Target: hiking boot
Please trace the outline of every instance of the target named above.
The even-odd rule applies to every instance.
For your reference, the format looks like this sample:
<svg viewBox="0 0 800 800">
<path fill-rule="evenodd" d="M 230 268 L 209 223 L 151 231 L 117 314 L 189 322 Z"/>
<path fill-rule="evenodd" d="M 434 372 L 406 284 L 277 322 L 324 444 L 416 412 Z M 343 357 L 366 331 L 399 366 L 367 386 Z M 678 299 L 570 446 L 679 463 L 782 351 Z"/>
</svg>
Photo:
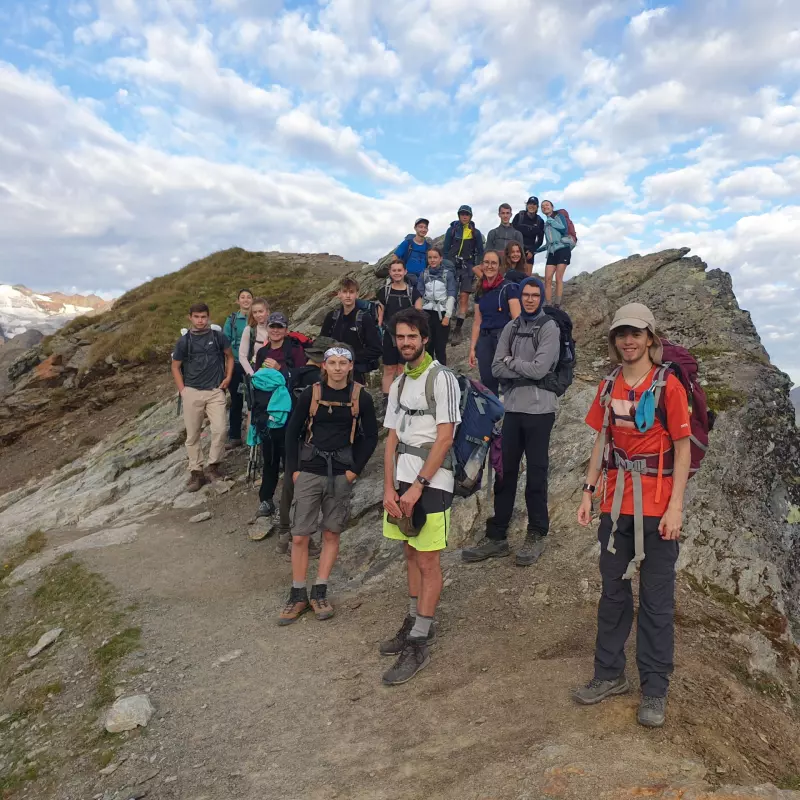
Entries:
<svg viewBox="0 0 800 800">
<path fill-rule="evenodd" d="M 306 588 L 295 588 L 293 587 L 288 598 L 287 602 L 278 618 L 278 625 L 283 626 L 291 624 L 298 620 L 304 613 L 310 609 L 310 605 Z"/>
<path fill-rule="evenodd" d="M 230 439 L 226 444 L 226 450 L 232 450 L 243 446 L 243 441 L 240 437 L 235 439 Z"/>
<path fill-rule="evenodd" d="M 274 502 L 271 500 L 265 500 L 260 502 L 256 516 L 258 518 L 263 517 L 267 517 L 272 516 L 275 512 L 276 508 Z"/>
<path fill-rule="evenodd" d="M 463 548 L 461 552 L 462 556 L 462 561 L 469 563 L 479 562 L 490 558 L 503 557 L 508 556 L 510 552 L 507 540 L 497 540 L 484 537 L 473 547 Z"/>
<path fill-rule="evenodd" d="M 656 728 L 661 727 L 665 724 L 666 706 L 667 698 L 643 695 L 640 702 L 637 717 L 638 723 L 646 727 Z"/>
<path fill-rule="evenodd" d="M 402 651 L 398 658 L 391 668 L 384 673 L 382 680 L 385 685 L 400 685 L 410 680 L 422 669 L 430 663 L 430 658 L 428 645 L 424 640 L 408 638 Z"/>
<path fill-rule="evenodd" d="M 326 596 L 327 590 L 327 585 L 313 584 L 310 597 L 310 605 L 314 612 L 316 619 L 322 621 L 332 618 L 335 614 L 334 608 Z"/>
<path fill-rule="evenodd" d="M 521 548 L 517 551 L 515 563 L 519 566 L 529 566 L 535 564 L 539 559 L 546 548 L 547 540 L 546 535 L 536 532 L 528 532 L 525 540 Z"/>
<path fill-rule="evenodd" d="M 218 462 L 213 464 L 209 464 L 206 468 L 205 473 L 206 478 L 212 482 L 214 482 L 225 479 L 221 470 L 221 466 Z"/>
<path fill-rule="evenodd" d="M 276 545 L 276 552 L 280 554 L 286 554 L 290 545 L 291 535 L 289 531 L 280 531 Z"/>
<path fill-rule="evenodd" d="M 415 623 L 415 618 L 407 614 L 401 627 L 392 639 L 387 640 L 379 644 L 379 654 L 385 656 L 392 656 L 399 655 L 403 650 L 408 640 L 409 635 Z M 436 624 L 432 622 L 427 639 L 427 645 L 432 645 L 437 639 Z"/>
<path fill-rule="evenodd" d="M 190 478 L 186 486 L 186 492 L 197 492 L 205 485 L 206 481 L 204 474 L 201 470 L 195 470 L 190 472 Z"/>
<path fill-rule="evenodd" d="M 613 680 L 603 680 L 596 678 L 592 678 L 585 686 L 573 691 L 572 696 L 573 700 L 582 705 L 593 705 L 601 702 L 607 698 L 612 696 L 624 694 L 628 692 L 630 687 L 624 674 Z"/>
</svg>

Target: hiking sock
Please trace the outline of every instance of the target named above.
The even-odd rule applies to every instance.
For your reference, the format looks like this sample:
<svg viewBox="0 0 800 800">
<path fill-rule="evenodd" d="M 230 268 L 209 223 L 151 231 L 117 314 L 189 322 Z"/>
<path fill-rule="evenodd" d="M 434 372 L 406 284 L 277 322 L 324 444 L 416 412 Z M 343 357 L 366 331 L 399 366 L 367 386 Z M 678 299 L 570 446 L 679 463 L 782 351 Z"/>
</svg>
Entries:
<svg viewBox="0 0 800 800">
<path fill-rule="evenodd" d="M 554 303 L 555 307 L 560 307 L 561 305 L 562 300 L 562 296 L 560 295 L 556 295 L 554 299 Z"/>
<path fill-rule="evenodd" d="M 314 585 L 327 586 L 328 580 L 329 579 L 322 579 L 318 577 L 315 580 Z"/>
<path fill-rule="evenodd" d="M 417 606 L 418 598 L 414 596 L 409 596 L 409 616 L 413 617 L 417 617 Z"/>
<path fill-rule="evenodd" d="M 305 580 L 301 581 L 297 581 L 293 580 L 292 583 L 292 588 L 295 589 L 305 589 L 306 587 L 306 582 Z"/>
<path fill-rule="evenodd" d="M 427 639 L 432 624 L 434 620 L 433 617 L 427 617 L 417 614 L 414 625 L 409 634 L 409 638 L 420 639 Z"/>
</svg>

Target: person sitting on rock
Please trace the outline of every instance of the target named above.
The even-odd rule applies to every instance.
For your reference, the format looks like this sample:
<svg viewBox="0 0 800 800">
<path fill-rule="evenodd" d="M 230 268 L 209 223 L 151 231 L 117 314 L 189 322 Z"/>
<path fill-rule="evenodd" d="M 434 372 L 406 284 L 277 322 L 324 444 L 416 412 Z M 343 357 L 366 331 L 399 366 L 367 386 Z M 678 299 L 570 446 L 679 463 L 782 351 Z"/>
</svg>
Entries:
<svg viewBox="0 0 800 800">
<path fill-rule="evenodd" d="M 229 413 L 229 428 L 228 439 L 231 447 L 237 447 L 242 445 L 242 437 L 241 433 L 244 396 L 240 387 L 246 372 L 237 360 L 234 365 L 234 370 L 229 389 L 231 399 Z M 241 289 L 238 294 L 237 301 L 239 310 L 232 313 L 226 320 L 223 327 L 223 333 L 229 340 L 234 353 L 238 356 L 241 339 L 244 331 L 248 325 L 248 317 L 253 300 L 253 293 L 248 289 Z"/>
<path fill-rule="evenodd" d="M 183 417 L 186 428 L 186 449 L 188 454 L 190 478 L 186 489 L 191 492 L 198 491 L 208 479 L 214 481 L 222 479 L 221 464 L 224 458 L 226 437 L 228 433 L 225 392 L 231 383 L 234 367 L 234 359 L 230 341 L 224 334 L 211 328 L 209 307 L 204 303 L 195 303 L 189 309 L 190 329 L 177 342 L 172 355 L 171 372 L 182 401 Z M 210 420 L 211 440 L 208 466 L 204 475 L 203 466 L 204 462 L 200 436 L 205 416 Z"/>
<path fill-rule="evenodd" d="M 422 308 L 422 298 L 418 288 L 416 279 L 407 278 L 407 269 L 399 256 L 393 256 L 388 265 L 389 275 L 385 286 L 378 291 L 379 315 L 378 324 L 386 330 L 393 315 L 399 311 L 411 307 Z M 385 334 L 383 341 L 383 366 L 382 389 L 385 404 L 392 381 L 402 373 L 404 363 L 391 335 Z"/>
<path fill-rule="evenodd" d="M 319 621 L 334 617 L 334 608 L 327 596 L 327 583 L 338 554 L 340 535 L 348 524 L 352 485 L 366 465 L 378 444 L 378 427 L 372 397 L 352 378 L 354 357 L 350 348 L 337 344 L 324 353 L 322 380 L 305 389 L 299 398 L 286 430 L 286 472 L 294 481 L 294 510 L 292 518 L 292 586 L 288 600 L 278 619 L 278 625 L 289 625 L 311 608 Z M 320 511 L 322 515 L 322 549 L 316 578 L 309 597 L 306 584 L 309 557 L 308 540 L 317 529 Z"/>
<path fill-rule="evenodd" d="M 489 231 L 486 240 L 486 251 L 496 251 L 501 254 L 506 250 L 507 245 L 511 242 L 517 242 L 520 246 L 524 245 L 522 234 L 515 228 L 511 225 L 512 209 L 509 203 L 502 203 L 499 207 L 498 214 L 501 224 L 496 228 Z"/>
<path fill-rule="evenodd" d="M 548 498 L 549 441 L 559 400 L 555 394 L 535 385 L 535 381 L 542 378 L 555 368 L 560 356 L 560 330 L 555 320 L 544 313 L 542 300 L 544 293 L 541 281 L 531 276 L 520 283 L 521 312 L 519 317 L 506 325 L 500 336 L 492 365 L 492 373 L 499 381 L 504 397 L 505 414 L 503 422 L 502 449 L 503 479 L 495 481 L 494 500 L 494 515 L 487 520 L 485 536 L 475 546 L 462 549 L 462 560 L 469 563 L 510 555 L 507 534 L 513 513 L 522 457 L 526 459 L 526 481 L 525 498 L 528 516 L 527 535 L 523 545 L 516 555 L 516 565 L 529 566 L 538 561 L 545 549 L 549 529 Z"/>
<path fill-rule="evenodd" d="M 592 498 L 604 468 L 607 476 L 603 489 L 599 530 L 602 593 L 599 602 L 593 679 L 572 694 L 575 701 L 588 706 L 630 691 L 625 672 L 625 646 L 635 614 L 631 579 L 640 563 L 637 659 L 642 696 L 638 712 L 639 724 L 657 728 L 665 723 L 669 677 L 673 670 L 674 642 L 675 574 L 683 516 L 684 495 L 691 465 L 690 420 L 686 390 L 676 376 L 669 373 L 663 388 L 664 420 L 655 411 L 652 392 L 663 351 L 651 310 L 637 302 L 618 309 L 609 332 L 609 354 L 622 367 L 609 393 L 603 393 L 603 381 L 585 420 L 597 433 L 578 512 L 578 523 L 588 527 L 592 518 Z M 657 454 L 656 461 L 662 465 L 665 453 L 673 462 L 671 474 L 661 474 L 658 466 L 645 473 L 624 470 L 621 458 L 628 464 L 653 457 L 636 454 Z"/>
<path fill-rule="evenodd" d="M 499 381 L 492 375 L 492 365 L 499 338 L 506 325 L 520 315 L 520 289 L 518 284 L 505 280 L 500 271 L 500 258 L 496 250 L 486 250 L 482 264 L 482 275 L 477 289 L 469 357 L 469 365 L 471 369 L 478 367 L 481 381 L 494 395 L 499 395 Z"/>
<path fill-rule="evenodd" d="M 356 356 L 353 371 L 353 379 L 358 383 L 364 384 L 368 374 L 379 366 L 382 349 L 381 339 L 375 318 L 365 309 L 358 308 L 357 301 L 360 287 L 357 281 L 349 276 L 344 276 L 339 283 L 338 297 L 341 304 L 327 314 L 321 328 L 321 335 L 333 338 L 348 345 Z"/>
<path fill-rule="evenodd" d="M 455 429 L 461 420 L 458 382 L 454 374 L 433 360 L 426 348 L 429 333 L 428 316 L 417 309 L 406 309 L 393 316 L 391 329 L 405 362 L 403 375 L 392 384 L 384 425 L 389 430 L 384 457 L 384 537 L 404 543 L 410 608 L 397 635 L 379 645 L 380 655 L 399 656 L 394 664 L 383 676 L 384 685 L 398 685 L 408 681 L 430 662 L 428 647 L 435 638 L 434 618 L 443 582 L 440 554 L 446 548 L 454 488 L 454 476 L 449 460 Z"/>
</svg>

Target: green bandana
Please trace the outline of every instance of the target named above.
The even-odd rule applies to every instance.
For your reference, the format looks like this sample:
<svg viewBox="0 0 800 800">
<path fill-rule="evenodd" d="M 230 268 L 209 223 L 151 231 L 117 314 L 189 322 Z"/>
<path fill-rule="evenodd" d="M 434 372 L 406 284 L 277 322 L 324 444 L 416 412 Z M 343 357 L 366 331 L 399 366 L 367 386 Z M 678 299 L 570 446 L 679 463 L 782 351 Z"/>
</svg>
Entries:
<svg viewBox="0 0 800 800">
<path fill-rule="evenodd" d="M 405 363 L 404 370 L 405 374 L 412 379 L 418 379 L 425 371 L 432 364 L 433 360 L 432 356 L 426 351 L 421 363 L 416 367 L 412 368 L 409 363 Z"/>
</svg>

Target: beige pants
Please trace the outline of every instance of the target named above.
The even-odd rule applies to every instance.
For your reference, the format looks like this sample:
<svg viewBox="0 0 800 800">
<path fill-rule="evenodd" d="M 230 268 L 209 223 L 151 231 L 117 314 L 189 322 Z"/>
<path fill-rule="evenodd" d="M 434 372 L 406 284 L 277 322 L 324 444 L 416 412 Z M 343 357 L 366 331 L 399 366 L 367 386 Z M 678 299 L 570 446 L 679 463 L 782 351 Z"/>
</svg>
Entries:
<svg viewBox="0 0 800 800">
<path fill-rule="evenodd" d="M 190 471 L 202 471 L 204 463 L 200 437 L 205 415 L 209 418 L 211 430 L 211 441 L 209 453 L 209 464 L 221 463 L 224 457 L 228 426 L 226 407 L 226 392 L 221 389 L 201 390 L 185 387 L 182 396 L 183 416 L 186 429 L 186 447 L 188 455 Z"/>
</svg>

